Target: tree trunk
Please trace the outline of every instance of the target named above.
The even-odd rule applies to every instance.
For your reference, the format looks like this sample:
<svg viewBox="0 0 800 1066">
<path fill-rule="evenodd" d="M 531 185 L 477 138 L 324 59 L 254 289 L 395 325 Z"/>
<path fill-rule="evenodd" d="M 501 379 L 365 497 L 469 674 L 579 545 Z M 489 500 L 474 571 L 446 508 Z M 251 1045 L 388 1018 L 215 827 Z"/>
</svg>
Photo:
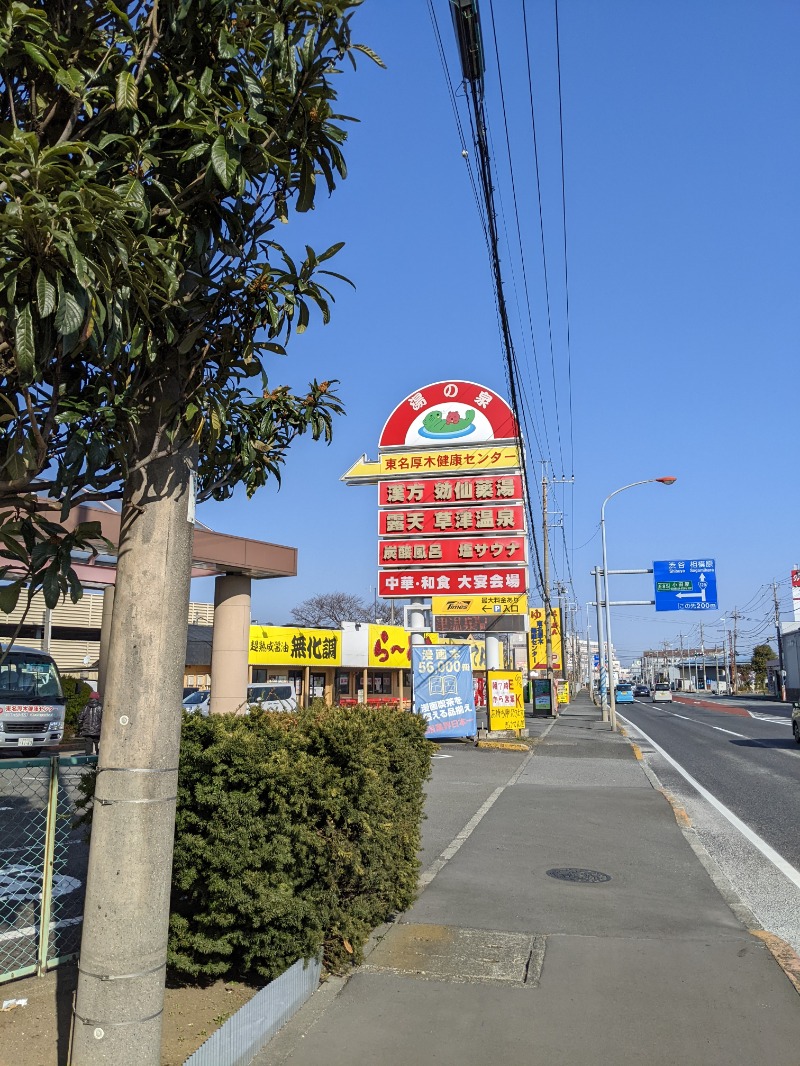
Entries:
<svg viewBox="0 0 800 1066">
<path fill-rule="evenodd" d="M 194 448 L 185 448 L 153 461 L 129 477 L 123 500 L 117 576 L 94 807 L 73 1039 L 72 1066 L 159 1066 L 177 782 L 192 547 Z M 151 411 L 138 428 L 132 450 L 137 460 L 150 455 L 161 437 L 178 389 L 174 380 L 154 397 Z"/>
</svg>

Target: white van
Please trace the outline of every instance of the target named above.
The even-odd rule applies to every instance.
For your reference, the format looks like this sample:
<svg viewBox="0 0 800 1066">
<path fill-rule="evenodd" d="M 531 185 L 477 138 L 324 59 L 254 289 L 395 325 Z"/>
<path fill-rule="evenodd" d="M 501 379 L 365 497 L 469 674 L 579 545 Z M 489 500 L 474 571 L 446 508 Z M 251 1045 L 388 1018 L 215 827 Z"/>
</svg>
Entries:
<svg viewBox="0 0 800 1066">
<path fill-rule="evenodd" d="M 198 690 L 185 697 L 181 706 L 189 713 L 198 713 L 203 716 L 208 716 L 210 709 L 210 691 L 206 690 Z"/>
<path fill-rule="evenodd" d="M 269 683 L 250 684 L 247 688 L 247 702 L 249 706 L 257 706 L 266 711 L 282 711 L 291 712 L 297 710 L 297 703 L 293 687 L 290 683 L 268 682 Z"/>
<path fill-rule="evenodd" d="M 58 744 L 62 740 L 64 730 L 65 702 L 59 671 L 53 658 L 46 653 L 14 645 L 5 655 L 0 666 L 0 750 L 22 750 L 28 755 L 37 755 L 41 747 Z"/>
</svg>

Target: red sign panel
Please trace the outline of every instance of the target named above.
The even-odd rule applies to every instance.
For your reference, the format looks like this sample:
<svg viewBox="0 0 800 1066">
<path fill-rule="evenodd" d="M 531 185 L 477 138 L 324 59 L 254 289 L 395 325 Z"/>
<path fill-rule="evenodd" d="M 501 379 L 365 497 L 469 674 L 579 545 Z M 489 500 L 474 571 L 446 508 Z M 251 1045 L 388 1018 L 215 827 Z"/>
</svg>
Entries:
<svg viewBox="0 0 800 1066">
<path fill-rule="evenodd" d="M 456 504 L 518 500 L 522 500 L 522 478 L 520 474 L 477 477 L 451 478 L 427 478 L 423 480 L 397 481 L 383 481 L 379 483 L 379 506 L 419 505 Z"/>
<path fill-rule="evenodd" d="M 502 568 L 399 571 L 384 571 L 379 573 L 378 595 L 385 598 L 395 597 L 430 596 L 435 594 L 455 592 L 466 593 L 508 592 L 521 593 L 527 592 L 527 567 L 515 568 Z"/>
<path fill-rule="evenodd" d="M 519 565 L 526 561 L 525 548 L 526 542 L 524 537 L 485 537 L 478 538 L 445 538 L 417 540 L 382 540 L 379 545 L 379 566 L 427 566 L 432 564 L 440 566 L 457 565 L 500 565 L 508 563 Z"/>
<path fill-rule="evenodd" d="M 800 588 L 800 570 L 791 570 L 791 581 L 792 587 L 796 588 Z"/>
<path fill-rule="evenodd" d="M 407 510 L 384 510 L 379 512 L 379 532 L 381 536 L 446 535 L 499 533 L 522 533 L 525 529 L 524 508 L 520 505 L 501 506 L 494 505 L 483 508 L 431 508 Z"/>
<path fill-rule="evenodd" d="M 454 445 L 473 445 L 495 440 L 512 439 L 518 435 L 516 420 L 507 402 L 491 389 L 474 383 L 462 381 L 443 381 L 426 386 L 407 397 L 394 410 L 384 426 L 379 442 L 379 448 L 407 446 Z"/>
</svg>

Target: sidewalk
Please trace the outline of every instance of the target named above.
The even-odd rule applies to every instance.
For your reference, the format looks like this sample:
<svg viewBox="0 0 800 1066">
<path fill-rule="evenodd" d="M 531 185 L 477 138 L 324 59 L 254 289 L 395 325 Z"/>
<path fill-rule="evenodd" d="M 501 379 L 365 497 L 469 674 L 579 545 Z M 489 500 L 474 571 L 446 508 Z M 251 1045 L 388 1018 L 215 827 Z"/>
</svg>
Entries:
<svg viewBox="0 0 800 1066">
<path fill-rule="evenodd" d="M 694 853 L 663 794 L 656 791 L 626 738 L 611 733 L 587 697 L 579 698 L 553 723 L 545 723 L 531 755 L 473 751 L 460 764 L 478 776 L 482 758 L 505 759 L 502 785 L 491 792 L 483 779 L 471 810 L 478 812 L 422 878 L 427 883 L 416 904 L 392 925 L 351 978 L 325 984 L 254 1061 L 255 1066 L 357 1066 L 374 1063 L 383 1066 L 485 1066 L 489 1064 L 543 1066 L 702 1066 L 797 1066 L 800 1061 L 800 997 L 761 941 L 740 924 Z M 557 867 L 582 880 L 561 880 L 547 874 Z M 429 800 L 428 816 L 436 829 L 437 807 Z"/>
</svg>

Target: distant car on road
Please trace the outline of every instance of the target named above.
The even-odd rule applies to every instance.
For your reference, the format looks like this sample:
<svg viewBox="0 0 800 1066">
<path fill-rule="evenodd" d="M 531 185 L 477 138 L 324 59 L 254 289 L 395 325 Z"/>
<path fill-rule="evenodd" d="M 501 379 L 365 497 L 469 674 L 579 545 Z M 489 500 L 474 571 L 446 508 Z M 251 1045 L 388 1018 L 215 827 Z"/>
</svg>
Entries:
<svg viewBox="0 0 800 1066">
<path fill-rule="evenodd" d="M 651 693 L 649 687 L 646 685 L 636 685 L 633 692 L 634 697 L 650 697 Z"/>
<path fill-rule="evenodd" d="M 182 705 L 185 710 L 189 713 L 198 713 L 204 716 L 208 716 L 210 709 L 210 691 L 204 691 L 196 690 L 184 699 Z"/>
<path fill-rule="evenodd" d="M 256 705 L 266 711 L 283 711 L 292 712 L 297 710 L 297 703 L 293 685 L 285 683 L 250 684 L 247 688 L 247 703 L 251 706 Z"/>
<path fill-rule="evenodd" d="M 668 683 L 657 683 L 654 688 L 652 694 L 652 702 L 672 702 L 672 692 Z"/>
<path fill-rule="evenodd" d="M 792 726 L 793 734 L 797 743 L 800 744 L 800 703 L 793 703 Z"/>
<path fill-rule="evenodd" d="M 633 686 L 628 683 L 621 683 L 616 685 L 614 690 L 616 703 L 630 703 L 634 702 Z"/>
</svg>

